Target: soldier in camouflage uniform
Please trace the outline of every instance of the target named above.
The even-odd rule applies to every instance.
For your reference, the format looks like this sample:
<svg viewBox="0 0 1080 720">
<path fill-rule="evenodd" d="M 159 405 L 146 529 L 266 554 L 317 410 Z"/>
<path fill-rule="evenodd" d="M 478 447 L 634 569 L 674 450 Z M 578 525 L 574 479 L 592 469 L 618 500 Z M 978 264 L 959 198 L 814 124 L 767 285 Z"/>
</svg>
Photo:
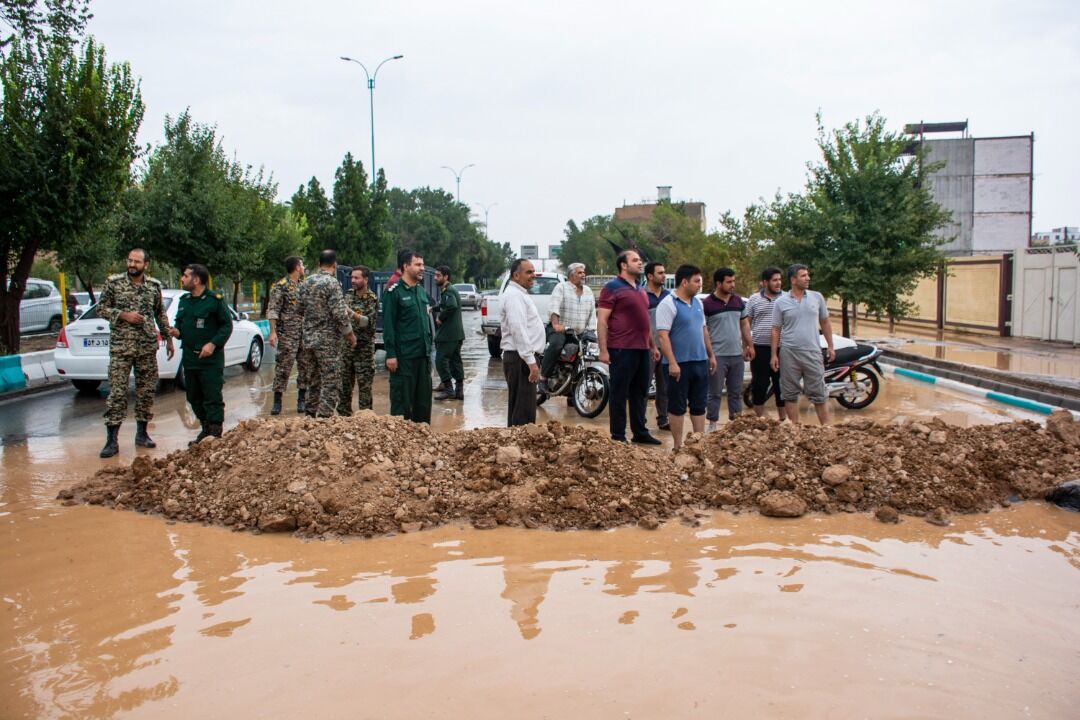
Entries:
<svg viewBox="0 0 1080 720">
<path fill-rule="evenodd" d="M 118 454 L 118 431 L 127 414 L 127 396 L 128 380 L 133 368 L 136 382 L 135 416 L 137 423 L 135 442 L 137 446 L 152 448 L 157 446 L 147 433 L 147 424 L 152 418 L 153 399 L 158 379 L 157 355 L 159 336 L 166 338 L 167 355 L 171 359 L 175 353 L 159 281 L 145 275 L 150 259 L 145 250 L 134 249 L 127 256 L 127 272 L 110 276 L 100 295 L 97 310 L 100 317 L 110 322 L 110 358 L 108 371 L 110 390 L 104 414 L 108 440 L 99 455 L 104 459 Z"/>
<path fill-rule="evenodd" d="M 378 301 L 376 296 L 369 288 L 370 269 L 364 266 L 355 266 L 351 272 L 351 288 L 345 295 L 345 304 L 348 309 L 353 330 L 357 339 L 355 347 L 350 347 L 343 339 L 342 344 L 342 385 L 337 410 L 340 415 L 352 415 L 352 389 L 355 382 L 357 389 L 359 409 L 372 409 L 371 391 L 375 367 L 374 359 L 376 320 Z"/>
<path fill-rule="evenodd" d="M 287 388 L 289 376 L 295 360 L 297 367 L 297 412 L 305 412 L 306 391 L 309 383 L 310 370 L 307 360 L 307 356 L 300 352 L 302 329 L 302 318 L 298 311 L 299 290 L 305 268 L 300 257 L 292 256 L 285 260 L 286 276 L 275 283 L 271 291 L 267 312 L 270 329 L 269 343 L 276 348 L 275 371 L 273 386 L 273 405 L 270 413 L 277 416 L 281 411 L 282 395 Z"/>
<path fill-rule="evenodd" d="M 336 275 L 336 251 L 325 250 L 320 253 L 318 272 L 308 277 L 301 286 L 299 298 L 300 313 L 303 318 L 302 331 L 302 353 L 306 353 L 311 369 L 309 393 L 305 413 L 314 417 L 331 417 L 335 412 L 341 387 L 341 347 L 342 337 L 352 347 L 358 342 L 349 320 L 349 312 L 345 305 L 341 288 Z"/>
</svg>

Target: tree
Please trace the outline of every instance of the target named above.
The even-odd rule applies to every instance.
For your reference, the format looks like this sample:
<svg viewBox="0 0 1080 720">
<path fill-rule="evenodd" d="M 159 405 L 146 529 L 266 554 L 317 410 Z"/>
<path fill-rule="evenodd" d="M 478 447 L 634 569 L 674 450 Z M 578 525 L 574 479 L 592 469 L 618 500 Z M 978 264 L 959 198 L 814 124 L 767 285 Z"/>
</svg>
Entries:
<svg viewBox="0 0 1080 720">
<path fill-rule="evenodd" d="M 284 263 L 285 258 L 292 256 L 304 257 L 311 241 L 305 216 L 286 206 L 275 203 L 271 210 L 272 229 L 267 235 L 258 250 L 259 259 L 249 271 L 247 276 L 254 280 L 261 281 L 263 285 L 262 302 L 264 315 L 269 296 L 271 284 L 285 274 Z"/>
<path fill-rule="evenodd" d="M 370 186 L 361 161 L 353 159 L 351 153 L 347 153 L 335 174 L 332 217 L 333 239 L 326 244 L 337 251 L 339 257 L 348 264 L 361 264 L 376 267 L 385 262 L 390 253 L 390 240 L 385 231 L 386 222 L 389 216 L 385 175 L 379 170 L 374 186 Z"/>
<path fill-rule="evenodd" d="M 765 211 L 761 206 L 752 205 L 746 209 L 742 219 L 727 211 L 721 216 L 718 230 L 705 234 L 693 227 L 682 232 L 667 248 L 672 271 L 680 264 L 695 264 L 703 269 L 705 292 L 712 289 L 712 272 L 721 267 L 730 267 L 736 271 L 737 292 L 747 295 L 757 290 L 761 269 L 767 264 L 765 254 L 768 244 L 764 239 Z"/>
<path fill-rule="evenodd" d="M 874 112 L 861 123 L 855 120 L 827 134 L 818 115 L 818 144 L 823 160 L 811 166 L 805 195 L 779 199 L 772 206 L 774 234 L 778 252 L 811 267 L 816 290 L 839 297 L 844 304 L 843 334 L 850 334 L 848 304 L 862 304 L 869 312 L 894 316 L 910 313 L 915 308 L 902 298 L 913 291 L 920 279 L 937 272 L 943 257 L 937 247 L 948 240 L 937 237 L 934 232 L 946 224 L 949 215 L 936 204 L 926 187 L 926 177 L 939 166 L 924 164 L 921 148 L 913 156 L 905 155 L 910 139 L 887 129 L 885 119 Z"/>
<path fill-rule="evenodd" d="M 609 215 L 597 215 L 584 221 L 580 227 L 574 220 L 569 220 L 563 234 L 565 238 L 560 251 L 560 263 L 564 268 L 575 262 L 584 263 L 591 274 L 615 274 L 616 248 L 626 249 L 635 248 L 639 250 L 646 261 L 666 261 L 666 254 L 654 246 L 635 225 L 618 223 Z"/>
<path fill-rule="evenodd" d="M 5 260 L 0 264 L 0 353 L 19 351 L 19 306 L 36 252 L 53 249 L 62 258 L 89 236 L 90 228 L 114 205 L 127 182 L 129 168 L 137 154 L 136 135 L 144 113 L 139 87 L 127 64 L 106 64 L 104 48 L 90 38 L 79 44 L 89 14 L 86 1 L 54 0 L 43 5 L 30 1 L 6 0 L 0 5 L 0 16 L 14 31 L 0 42 L 0 83 L 4 88 L 0 109 L 0 252 Z"/>
<path fill-rule="evenodd" d="M 333 229 L 333 218 L 330 202 L 317 178 L 313 176 L 309 181 L 306 187 L 301 185 L 293 195 L 290 203 L 293 212 L 305 219 L 307 231 L 310 241 L 308 247 L 316 253 L 332 245 Z"/>
</svg>

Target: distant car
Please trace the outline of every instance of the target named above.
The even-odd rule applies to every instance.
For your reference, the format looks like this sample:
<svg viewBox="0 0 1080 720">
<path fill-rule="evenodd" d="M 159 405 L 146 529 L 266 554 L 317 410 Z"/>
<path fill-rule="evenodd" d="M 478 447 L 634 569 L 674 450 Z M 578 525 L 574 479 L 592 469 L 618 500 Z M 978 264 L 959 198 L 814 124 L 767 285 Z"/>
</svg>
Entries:
<svg viewBox="0 0 1080 720">
<path fill-rule="evenodd" d="M 63 324 L 64 303 L 57 288 L 51 281 L 34 278 L 28 278 L 26 288 L 20 306 L 20 333 L 24 334 L 43 331 L 52 333 L 59 332 Z"/>
<path fill-rule="evenodd" d="M 458 291 L 461 301 L 462 307 L 469 307 L 476 310 L 479 306 L 480 296 L 475 285 L 470 283 L 460 283 L 452 285 Z"/>
<path fill-rule="evenodd" d="M 60 376 L 71 380 L 75 387 L 84 391 L 94 391 L 108 376 L 110 330 L 109 323 L 98 316 L 96 303 L 77 320 L 67 325 L 59 335 L 54 352 L 55 365 Z M 261 367 L 264 349 L 264 340 L 260 327 L 247 319 L 247 314 L 238 314 L 230 307 L 234 328 L 225 348 L 225 366 L 243 364 L 249 371 L 256 371 Z M 164 341 L 159 337 L 157 360 L 160 379 L 174 380 L 180 388 L 186 387 L 181 362 L 180 342 L 176 341 L 176 352 L 172 360 L 168 359 Z M 186 292 L 178 289 L 165 289 L 162 294 L 170 324 L 175 323 L 178 299 Z"/>
<path fill-rule="evenodd" d="M 90 295 L 88 292 L 75 292 L 70 294 L 72 294 L 76 300 L 76 302 L 73 319 L 77 319 L 91 306 Z"/>
</svg>

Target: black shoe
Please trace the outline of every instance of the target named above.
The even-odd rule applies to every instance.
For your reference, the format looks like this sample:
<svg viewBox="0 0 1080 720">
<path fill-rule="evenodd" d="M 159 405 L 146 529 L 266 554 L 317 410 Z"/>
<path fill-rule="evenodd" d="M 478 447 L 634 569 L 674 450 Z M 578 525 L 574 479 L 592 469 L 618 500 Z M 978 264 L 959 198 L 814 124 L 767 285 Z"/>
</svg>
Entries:
<svg viewBox="0 0 1080 720">
<path fill-rule="evenodd" d="M 306 409 L 306 389 L 299 389 L 297 397 L 297 413 L 305 413 Z"/>
<path fill-rule="evenodd" d="M 282 393 L 278 392 L 274 392 L 273 400 L 273 404 L 271 410 L 271 415 L 279 415 L 282 410 Z"/>
<path fill-rule="evenodd" d="M 99 458 L 107 458 L 115 456 L 119 451 L 118 440 L 118 436 L 120 425 L 106 425 L 107 435 L 107 439 L 106 443 L 99 454 Z"/>
<path fill-rule="evenodd" d="M 147 421 L 137 421 L 137 430 L 135 438 L 135 442 L 136 446 L 148 448 L 155 448 L 156 444 L 147 432 Z"/>
<path fill-rule="evenodd" d="M 628 440 L 624 437 L 614 437 L 614 436 L 611 438 L 613 442 L 623 444 L 627 444 Z"/>
<path fill-rule="evenodd" d="M 455 385 L 452 399 L 457 400 L 464 400 L 463 381 L 455 382 Z"/>
<path fill-rule="evenodd" d="M 452 399 L 454 396 L 454 392 L 452 388 L 447 388 L 443 387 L 437 391 L 434 395 L 434 399 L 440 401 Z"/>
<path fill-rule="evenodd" d="M 221 438 L 223 433 L 223 423 L 207 423 L 207 435 L 217 438 Z"/>
<path fill-rule="evenodd" d="M 671 430 L 670 425 L 671 424 L 665 423 L 663 424 L 658 424 L 658 429 L 662 431 L 669 431 Z"/>
<path fill-rule="evenodd" d="M 660 446 L 663 442 L 651 435 L 643 435 L 645 436 L 635 437 L 632 440 L 633 444 Z"/>
<path fill-rule="evenodd" d="M 193 446 L 209 436 L 208 425 L 206 422 L 201 422 L 201 430 L 199 434 L 193 440 L 189 441 L 188 445 L 189 447 Z"/>
</svg>

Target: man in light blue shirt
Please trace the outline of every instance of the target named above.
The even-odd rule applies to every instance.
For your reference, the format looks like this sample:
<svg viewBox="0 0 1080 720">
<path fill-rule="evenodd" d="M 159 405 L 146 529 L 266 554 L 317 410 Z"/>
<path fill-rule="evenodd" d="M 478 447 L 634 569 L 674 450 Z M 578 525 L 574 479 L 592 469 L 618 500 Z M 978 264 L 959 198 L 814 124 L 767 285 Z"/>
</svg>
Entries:
<svg viewBox="0 0 1080 720">
<path fill-rule="evenodd" d="M 781 296 L 774 302 L 771 344 L 771 368 L 780 372 L 780 389 L 785 404 L 784 408 L 789 421 L 799 423 L 798 398 L 803 391 L 814 406 L 820 425 L 829 424 L 829 413 L 826 403 L 828 398 L 824 380 L 824 364 L 818 337 L 819 329 L 826 339 L 828 362 L 836 360 L 831 325 L 825 300 L 820 293 L 809 290 L 810 276 L 806 265 L 794 264 L 788 268 L 787 274 L 790 286 L 790 292 Z"/>
</svg>

